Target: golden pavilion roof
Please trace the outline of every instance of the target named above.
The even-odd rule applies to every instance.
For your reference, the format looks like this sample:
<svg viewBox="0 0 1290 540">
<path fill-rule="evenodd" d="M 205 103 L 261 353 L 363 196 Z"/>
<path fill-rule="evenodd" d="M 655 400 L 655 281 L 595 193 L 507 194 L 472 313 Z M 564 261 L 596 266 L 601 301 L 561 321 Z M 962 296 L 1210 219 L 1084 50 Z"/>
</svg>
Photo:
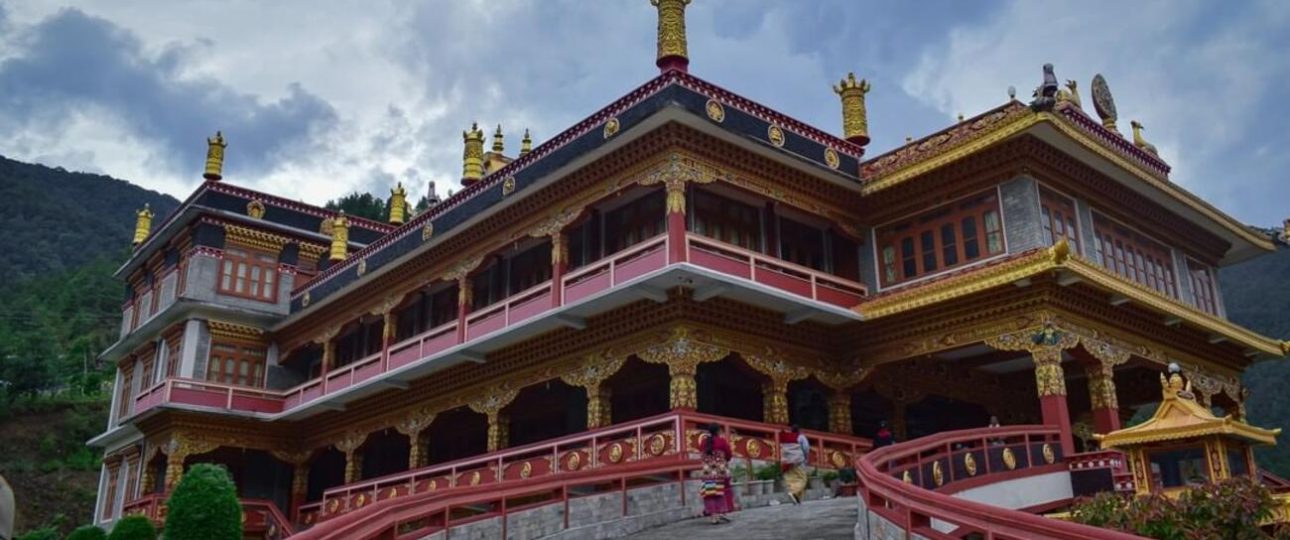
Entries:
<svg viewBox="0 0 1290 540">
<path fill-rule="evenodd" d="M 1105 448 L 1121 448 L 1163 441 L 1171 441 L 1209 437 L 1226 437 L 1243 439 L 1251 442 L 1274 445 L 1281 430 L 1255 427 L 1235 419 L 1230 415 L 1217 417 L 1206 407 L 1196 401 L 1189 382 L 1185 382 L 1181 375 L 1175 373 L 1166 378 L 1162 373 L 1161 378 L 1163 399 L 1152 418 L 1141 424 L 1102 435 L 1095 435 Z"/>
</svg>

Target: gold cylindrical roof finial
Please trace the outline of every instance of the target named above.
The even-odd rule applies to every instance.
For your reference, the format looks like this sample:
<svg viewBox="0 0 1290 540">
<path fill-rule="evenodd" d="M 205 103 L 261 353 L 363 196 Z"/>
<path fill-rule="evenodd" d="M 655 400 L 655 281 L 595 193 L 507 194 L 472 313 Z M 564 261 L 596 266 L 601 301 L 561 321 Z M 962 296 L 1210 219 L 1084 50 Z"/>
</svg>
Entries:
<svg viewBox="0 0 1290 540">
<path fill-rule="evenodd" d="M 143 242 L 149 236 L 151 228 L 151 224 L 154 214 L 146 202 L 144 208 L 136 212 L 136 224 L 132 244 L 133 246 L 137 246 Z"/>
<path fill-rule="evenodd" d="M 692 0 L 650 0 L 652 5 L 658 9 L 657 57 L 656 64 L 664 73 L 672 68 L 686 73 L 688 66 L 688 56 L 685 23 L 685 8 Z"/>
<path fill-rule="evenodd" d="M 848 73 L 847 77 L 841 80 L 839 84 L 834 86 L 834 90 L 841 98 L 843 118 L 843 124 L 844 138 L 853 143 L 863 147 L 870 142 L 867 126 L 867 115 L 865 105 L 865 95 L 870 89 L 870 84 L 864 79 L 857 80 L 854 73 Z"/>
<path fill-rule="evenodd" d="M 389 206 L 389 223 L 399 225 L 404 223 L 406 215 L 406 191 L 399 181 L 395 188 L 391 190 L 391 194 Z"/>
<path fill-rule="evenodd" d="M 217 131 L 216 135 L 212 138 L 208 138 L 208 151 L 206 161 L 205 170 L 203 177 L 210 181 L 219 181 L 222 177 L 222 166 L 224 158 L 224 151 L 227 145 L 220 131 Z"/>
<path fill-rule="evenodd" d="M 342 261 L 347 257 L 348 241 L 348 232 L 349 222 L 343 210 L 336 217 L 332 218 L 332 239 L 330 249 L 329 261 Z"/>
<path fill-rule="evenodd" d="M 530 133 L 526 127 L 523 138 L 521 142 L 521 148 L 519 154 L 522 156 L 532 151 L 532 141 Z"/>
<path fill-rule="evenodd" d="M 483 178 L 483 153 L 484 134 L 475 122 L 469 130 L 463 132 L 464 149 L 463 156 L 463 173 L 462 182 L 463 186 L 468 186 Z"/>
</svg>

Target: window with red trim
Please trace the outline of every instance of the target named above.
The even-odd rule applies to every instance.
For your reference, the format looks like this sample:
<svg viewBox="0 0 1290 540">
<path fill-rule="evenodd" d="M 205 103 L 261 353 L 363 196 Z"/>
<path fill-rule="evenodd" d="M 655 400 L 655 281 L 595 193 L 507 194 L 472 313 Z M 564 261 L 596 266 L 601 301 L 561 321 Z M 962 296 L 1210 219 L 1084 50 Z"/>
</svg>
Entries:
<svg viewBox="0 0 1290 540">
<path fill-rule="evenodd" d="M 731 245 L 758 252 L 763 252 L 761 217 L 761 209 L 705 190 L 695 190 L 693 198 L 694 202 L 694 229 L 696 233 Z"/>
<path fill-rule="evenodd" d="M 1054 245 L 1062 238 L 1066 238 L 1069 244 L 1078 251 L 1080 246 L 1075 205 L 1071 199 L 1045 188 L 1040 187 L 1041 219 L 1045 244 Z"/>
<path fill-rule="evenodd" d="M 1196 307 L 1208 313 L 1218 315 L 1218 305 L 1212 268 L 1189 258 L 1187 262 L 1191 287 L 1194 294 Z"/>
<path fill-rule="evenodd" d="M 880 227 L 877 233 L 879 250 L 880 280 L 883 285 L 891 285 L 944 270 L 959 267 L 1004 252 L 1005 247 L 997 193 L 992 190 L 935 209 L 910 219 Z"/>
<path fill-rule="evenodd" d="M 277 256 L 268 253 L 239 247 L 230 246 L 224 249 L 218 288 L 220 293 L 269 302 L 275 302 L 277 297 L 276 288 L 277 266 Z"/>
<path fill-rule="evenodd" d="M 134 395 L 132 384 L 133 380 L 133 369 L 131 364 L 127 363 L 121 370 L 121 386 L 120 391 L 121 399 L 118 406 L 118 418 L 127 416 L 130 410 L 130 406 L 135 396 Z"/>
<path fill-rule="evenodd" d="M 1094 256 L 1097 262 L 1109 270 L 1126 278 L 1172 297 L 1177 297 L 1176 279 L 1170 250 L 1163 245 L 1098 213 L 1094 218 L 1094 230 L 1097 241 L 1094 247 Z"/>
<path fill-rule="evenodd" d="M 604 241 L 609 253 L 617 252 L 665 232 L 665 193 L 661 190 L 654 190 L 624 205 L 605 214 L 604 227 Z"/>
<path fill-rule="evenodd" d="M 207 369 L 206 380 L 224 384 L 254 387 L 264 387 L 266 351 L 264 346 L 231 342 L 213 342 L 211 348 Z"/>
</svg>

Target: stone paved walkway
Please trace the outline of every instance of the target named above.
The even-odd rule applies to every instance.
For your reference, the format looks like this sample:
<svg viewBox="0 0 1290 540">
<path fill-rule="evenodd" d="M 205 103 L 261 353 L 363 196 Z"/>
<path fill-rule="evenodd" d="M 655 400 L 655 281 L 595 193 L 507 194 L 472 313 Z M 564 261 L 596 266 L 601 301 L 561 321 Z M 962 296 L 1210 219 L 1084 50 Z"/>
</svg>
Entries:
<svg viewBox="0 0 1290 540">
<path fill-rule="evenodd" d="M 707 519 L 692 519 L 644 531 L 625 537 L 636 540 L 820 540 L 850 540 L 854 538 L 854 527 L 856 523 L 857 507 L 855 499 L 851 497 L 803 503 L 799 506 L 787 505 L 770 506 L 746 510 L 730 515 L 732 523 L 712 526 Z"/>
</svg>

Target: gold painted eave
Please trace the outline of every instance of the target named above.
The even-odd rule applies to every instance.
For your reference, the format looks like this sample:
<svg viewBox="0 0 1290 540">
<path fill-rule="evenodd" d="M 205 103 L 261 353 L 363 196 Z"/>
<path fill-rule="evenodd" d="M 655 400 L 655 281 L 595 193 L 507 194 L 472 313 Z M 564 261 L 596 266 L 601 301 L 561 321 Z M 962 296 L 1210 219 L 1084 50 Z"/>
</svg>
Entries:
<svg viewBox="0 0 1290 540">
<path fill-rule="evenodd" d="M 1174 317 L 1195 328 L 1199 328 L 1253 350 L 1273 356 L 1284 356 L 1290 353 L 1290 342 L 1278 341 L 1197 309 L 1178 300 L 1126 279 L 1076 255 L 1067 253 L 1064 244 L 1044 250 L 1040 250 L 960 275 L 895 293 L 876 297 L 861 303 L 852 309 L 867 321 L 946 302 L 1032 277 L 1059 270 L 1072 273 L 1084 281 L 1166 315 Z"/>
</svg>

